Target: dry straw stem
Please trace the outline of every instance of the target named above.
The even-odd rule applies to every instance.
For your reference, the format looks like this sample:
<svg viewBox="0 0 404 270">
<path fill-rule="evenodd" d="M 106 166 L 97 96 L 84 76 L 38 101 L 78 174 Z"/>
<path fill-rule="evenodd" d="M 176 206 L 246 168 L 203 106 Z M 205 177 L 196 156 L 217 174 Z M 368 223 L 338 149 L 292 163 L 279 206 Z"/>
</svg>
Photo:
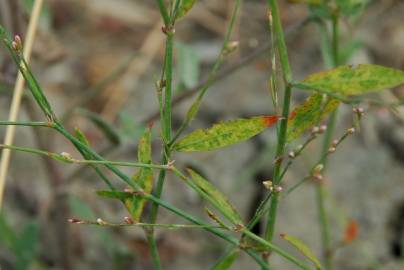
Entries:
<svg viewBox="0 0 404 270">
<path fill-rule="evenodd" d="M 32 50 L 34 40 L 38 23 L 41 10 L 43 4 L 43 0 L 35 0 L 33 7 L 32 12 L 28 26 L 25 45 L 23 51 L 24 58 L 29 62 Z M 20 72 L 18 74 L 14 90 L 14 93 L 9 114 L 9 121 L 16 121 L 17 119 L 22 97 L 24 85 L 24 79 Z M 10 159 L 11 153 L 9 149 L 3 149 L 1 157 L 0 166 L 0 210 L 1 210 L 4 192 L 6 178 L 8 170 Z M 15 125 L 11 125 L 7 127 L 4 144 L 12 144 L 14 139 L 15 131 Z"/>
</svg>

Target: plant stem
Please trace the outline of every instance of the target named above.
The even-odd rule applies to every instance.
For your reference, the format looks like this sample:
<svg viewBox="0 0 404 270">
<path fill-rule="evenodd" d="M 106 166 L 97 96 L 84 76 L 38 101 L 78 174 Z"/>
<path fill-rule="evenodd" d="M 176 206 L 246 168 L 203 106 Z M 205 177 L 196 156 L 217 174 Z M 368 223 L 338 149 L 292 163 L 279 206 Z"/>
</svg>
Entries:
<svg viewBox="0 0 404 270">
<path fill-rule="evenodd" d="M 326 193 L 327 193 L 326 188 L 322 183 L 317 184 L 315 189 L 316 197 L 316 202 L 318 210 L 318 217 L 320 226 L 323 256 L 326 270 L 332 270 L 331 236 L 327 210 L 325 205 Z M 324 139 L 323 143 L 322 156 L 320 161 L 324 166 L 325 171 L 328 156 L 327 154 L 332 138 L 335 126 L 337 115 L 337 109 L 330 115 L 326 133 Z M 338 29 L 338 14 L 334 14 L 332 17 L 332 36 L 331 47 L 333 63 L 333 66 L 336 67 L 339 65 L 339 60 L 338 37 L 339 34 Z"/>
<path fill-rule="evenodd" d="M 161 114 L 162 135 L 164 146 L 162 161 L 167 163 L 170 158 L 170 151 L 168 145 L 171 139 L 172 127 L 172 116 L 171 107 L 172 91 L 173 69 L 173 54 L 174 32 L 174 26 L 175 18 L 168 15 L 163 2 L 159 1 L 161 13 L 165 23 L 166 44 L 164 66 L 162 73 L 162 78 L 165 78 L 164 83 L 165 92 L 164 93 L 164 106 L 162 103 L 159 96 L 159 103 Z M 153 263 L 156 270 L 161 269 L 161 264 L 153 226 L 145 230 Z M 166 173 L 165 170 L 161 170 L 158 178 L 157 185 L 154 192 L 154 196 L 157 198 L 161 198 L 165 180 Z M 156 223 L 160 204 L 154 203 L 152 205 L 149 219 L 150 223 Z M 177 4 L 175 10 L 179 7 Z M 170 14 L 173 12 L 170 8 Z"/>
<path fill-rule="evenodd" d="M 247 236 L 268 248 L 268 249 L 277 253 L 288 260 L 293 263 L 297 266 L 302 269 L 308 270 L 311 269 L 311 268 L 294 257 L 284 251 L 271 243 L 263 238 L 260 237 L 256 235 L 248 230 L 244 230 L 243 233 Z"/>
<path fill-rule="evenodd" d="M 142 163 L 130 162 L 119 161 L 99 160 L 93 160 L 85 159 L 83 160 L 75 159 L 67 155 L 69 154 L 59 154 L 42 150 L 32 148 L 15 146 L 13 145 L 6 145 L 0 144 L 0 148 L 13 150 L 18 151 L 31 153 L 50 157 L 56 160 L 62 161 L 68 163 L 92 165 L 105 165 L 107 164 L 116 166 L 131 167 L 151 168 L 158 169 L 166 170 L 171 169 L 169 165 L 146 164 Z"/>
<path fill-rule="evenodd" d="M 52 127 L 52 124 L 51 124 L 47 122 L 43 122 L 25 121 L 17 121 L 19 122 L 13 121 L 0 121 L 0 125 L 6 125 L 25 126 L 45 127 Z"/>
<path fill-rule="evenodd" d="M 292 79 L 292 76 L 288 58 L 287 50 L 280 18 L 278 5 L 276 0 L 267 0 L 271 9 L 271 14 L 273 22 L 274 32 L 277 37 L 277 39 L 280 61 L 284 79 L 285 87 L 282 111 L 282 119 L 280 122 L 278 133 L 278 139 L 276 151 L 276 161 L 273 176 L 273 181 L 274 185 L 279 185 L 281 173 L 282 157 L 284 153 L 286 143 L 287 125 L 289 114 L 291 95 L 291 91 L 292 89 L 290 83 Z M 265 239 L 270 242 L 273 237 L 277 212 L 277 207 L 279 199 L 279 193 L 274 193 L 271 199 L 271 204 L 268 216 L 267 226 L 265 233 Z"/>
</svg>

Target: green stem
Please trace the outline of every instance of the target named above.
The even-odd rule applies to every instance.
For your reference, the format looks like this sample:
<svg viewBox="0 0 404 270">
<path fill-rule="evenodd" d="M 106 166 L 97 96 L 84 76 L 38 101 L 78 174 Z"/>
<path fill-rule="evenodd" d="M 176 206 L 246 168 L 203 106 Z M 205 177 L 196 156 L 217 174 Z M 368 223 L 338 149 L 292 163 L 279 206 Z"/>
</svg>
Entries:
<svg viewBox="0 0 404 270">
<path fill-rule="evenodd" d="M 318 217 L 320 226 L 323 255 L 326 270 L 332 270 L 331 235 L 330 228 L 329 224 L 328 215 L 325 202 L 326 198 L 326 187 L 321 183 L 316 185 L 315 191 L 316 195 L 316 200 L 318 211 Z M 328 126 L 324 139 L 323 143 L 322 156 L 320 161 L 324 166 L 324 171 L 326 166 L 328 154 L 327 153 L 331 143 L 335 126 L 337 115 L 337 109 L 330 115 Z M 336 67 L 339 65 L 339 60 L 338 37 L 339 34 L 338 29 L 338 14 L 334 14 L 332 17 L 332 36 L 331 47 L 333 63 L 333 66 Z M 327 33 L 323 33 L 323 35 Z"/>
<path fill-rule="evenodd" d="M 290 83 L 292 79 L 292 76 L 288 58 L 288 54 L 283 31 L 280 18 L 278 4 L 276 0 L 268 0 L 271 10 L 274 32 L 277 37 L 278 44 L 278 50 L 284 79 L 285 87 L 282 111 L 282 119 L 279 126 L 278 133 L 278 139 L 276 153 L 276 162 L 274 167 L 273 180 L 274 185 L 279 185 L 281 179 L 282 157 L 284 154 L 286 144 L 287 126 L 290 107 L 291 93 L 292 89 Z M 273 241 L 272 240 L 275 228 L 279 198 L 279 193 L 274 193 L 271 199 L 271 203 L 265 233 L 265 239 L 269 242 Z"/>
<path fill-rule="evenodd" d="M 289 83 L 292 79 L 291 69 L 290 68 L 285 40 L 280 18 L 278 5 L 276 0 L 268 0 L 271 9 L 274 31 L 277 37 L 278 47 L 280 60 L 285 84 L 286 84 L 284 95 L 282 111 L 282 119 L 279 126 L 278 139 L 276 154 L 277 161 L 276 161 L 274 169 L 273 180 L 274 185 L 278 185 L 280 181 L 282 160 L 281 159 L 284 153 L 286 143 L 287 127 L 290 106 L 291 94 L 292 89 Z M 269 211 L 267 225 L 265 233 L 265 240 L 271 241 L 273 237 L 276 220 L 277 211 L 277 207 L 279 199 L 279 193 L 275 193 L 271 199 L 271 206 Z"/>
<path fill-rule="evenodd" d="M 166 43 L 164 65 L 162 73 L 162 78 L 165 78 L 164 85 L 165 92 L 164 93 L 164 105 L 161 109 L 161 97 L 159 97 L 160 108 L 161 114 L 162 136 L 164 144 L 163 162 L 167 162 L 170 158 L 170 152 L 167 144 L 170 142 L 172 134 L 172 110 L 171 112 L 172 102 L 173 68 L 173 54 L 174 32 L 175 14 L 179 6 L 179 2 L 178 0 L 173 11 L 170 7 L 170 14 L 167 14 L 167 10 L 160 8 L 166 27 Z M 145 231 L 149 246 L 150 251 L 155 269 L 161 269 L 161 264 L 157 246 L 157 242 L 155 237 L 154 228 L 150 228 Z M 157 198 L 161 198 L 165 180 L 166 173 L 165 170 L 161 170 L 159 174 L 157 185 L 154 192 L 154 196 Z M 150 223 L 156 223 L 159 208 L 159 204 L 153 202 L 150 215 Z M 165 7 L 161 0 L 159 6 Z M 165 18 L 165 13 L 168 18 Z"/>
<path fill-rule="evenodd" d="M 120 161 L 98 160 L 90 160 L 86 159 L 82 160 L 75 159 L 71 157 L 66 154 L 59 154 L 42 150 L 32 148 L 15 146 L 13 145 L 6 145 L 0 144 L 0 148 L 4 148 L 12 150 L 31 153 L 40 155 L 47 156 L 56 160 L 65 162 L 67 163 L 93 165 L 105 165 L 107 164 L 116 166 L 131 167 L 138 167 L 158 169 L 168 170 L 171 169 L 169 165 L 145 164 L 143 163 L 129 162 Z"/>
<path fill-rule="evenodd" d="M 289 254 L 283 250 L 279 248 L 263 238 L 262 238 L 247 230 L 244 230 L 243 233 L 247 236 L 261 244 L 268 248 L 268 249 L 277 253 L 281 256 L 293 263 L 301 269 L 310 270 L 308 269 L 312 269 L 304 263 Z"/>
<path fill-rule="evenodd" d="M 25 126 L 31 126 L 48 127 L 52 127 L 52 124 L 47 122 L 40 122 L 22 121 L 17 122 L 11 121 L 0 121 L 0 125 L 8 125 Z"/>
</svg>

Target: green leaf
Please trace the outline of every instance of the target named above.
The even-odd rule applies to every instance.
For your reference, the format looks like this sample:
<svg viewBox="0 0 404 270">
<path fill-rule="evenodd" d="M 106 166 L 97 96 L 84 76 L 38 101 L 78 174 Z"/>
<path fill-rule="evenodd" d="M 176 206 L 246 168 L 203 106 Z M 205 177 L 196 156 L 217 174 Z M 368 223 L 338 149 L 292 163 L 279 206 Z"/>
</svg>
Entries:
<svg viewBox="0 0 404 270">
<path fill-rule="evenodd" d="M 112 144 L 118 145 L 122 142 L 121 141 L 120 135 L 116 131 L 114 127 L 107 122 L 101 117 L 97 114 L 93 112 L 86 110 L 82 109 L 78 109 L 77 112 L 82 115 L 86 117 L 91 121 L 93 122 L 95 126 L 103 132 L 106 137 Z"/>
<path fill-rule="evenodd" d="M 334 94 L 338 94 L 346 96 L 357 95 L 381 90 L 398 86 L 404 83 L 404 73 L 403 71 L 377 65 L 365 64 L 355 66 L 343 66 L 333 69 L 313 74 L 309 76 L 296 86 L 309 89 L 315 89 L 325 93 Z"/>
<path fill-rule="evenodd" d="M 17 235 L 12 226 L 9 225 L 11 224 L 8 224 L 6 219 L 4 215 L 0 213 L 0 243 L 4 246 L 8 248 L 10 250 L 12 250 L 14 244 L 17 238 Z"/>
<path fill-rule="evenodd" d="M 199 68 L 199 59 L 197 54 L 192 47 L 178 41 L 176 44 L 177 53 L 177 57 L 178 71 L 181 82 L 185 87 L 190 88 L 194 87 L 198 84 L 200 71 Z"/>
<path fill-rule="evenodd" d="M 211 183 L 194 171 L 190 169 L 187 169 L 191 177 L 190 179 L 192 182 L 195 186 L 190 186 L 194 188 L 196 186 L 196 190 L 202 197 L 206 199 L 215 206 L 218 211 L 219 211 L 234 224 L 239 225 L 243 224 L 242 220 L 240 216 L 236 210 L 231 204 L 225 195 L 221 192 Z"/>
<path fill-rule="evenodd" d="M 80 129 L 76 127 L 74 130 L 75 130 L 76 137 L 79 141 L 85 145 L 89 146 L 90 145 L 88 140 L 84 134 Z"/>
<path fill-rule="evenodd" d="M 196 0 L 182 0 L 179 7 L 176 17 L 177 19 L 182 17 L 186 15 L 190 10 L 196 2 Z"/>
<path fill-rule="evenodd" d="M 258 116 L 246 119 L 239 119 L 215 124 L 212 128 L 204 130 L 197 130 L 181 139 L 173 146 L 173 150 L 182 152 L 201 151 L 207 151 L 216 149 L 231 145 L 248 139 L 260 133 L 277 122 L 278 118 L 277 116 Z"/>
<path fill-rule="evenodd" d="M 123 202 L 127 199 L 133 198 L 134 195 L 128 192 L 113 191 L 105 190 L 100 190 L 95 193 L 99 196 L 107 198 L 116 199 L 120 200 Z"/>
<path fill-rule="evenodd" d="M 304 131 L 313 126 L 323 119 L 331 112 L 339 106 L 340 102 L 339 100 L 329 97 L 325 97 L 325 94 L 316 93 L 311 96 L 302 104 L 293 110 L 289 118 L 288 123 L 287 140 L 289 142 L 299 137 Z"/>
<path fill-rule="evenodd" d="M 139 142 L 138 149 L 138 158 L 139 162 L 147 164 L 151 164 L 152 160 L 151 135 L 151 127 L 149 127 L 144 133 Z M 150 168 L 140 168 L 136 174 L 131 178 L 138 186 L 142 188 L 145 193 L 151 193 L 153 186 L 153 170 Z M 141 218 L 144 207 L 146 203 L 146 200 L 140 197 L 130 197 L 132 198 L 125 199 L 124 203 L 128 210 L 131 214 L 132 218 L 135 222 L 139 222 Z"/>
<path fill-rule="evenodd" d="M 240 253 L 240 251 L 238 248 L 234 248 L 229 253 L 225 255 L 226 257 L 220 260 L 219 261 L 211 270 L 226 270 L 230 268 L 230 267 L 238 257 Z"/>
<path fill-rule="evenodd" d="M 319 261 L 315 255 L 307 245 L 300 240 L 294 237 L 287 234 L 281 234 L 281 237 L 288 242 L 293 246 L 307 258 L 315 265 L 317 269 L 322 269 L 322 267 Z"/>
<path fill-rule="evenodd" d="M 29 269 L 29 265 L 33 262 L 37 255 L 37 249 L 39 241 L 39 227 L 37 223 L 32 221 L 26 224 L 16 240 L 14 247 L 14 251 L 16 255 L 16 270 L 22 270 Z"/>
</svg>

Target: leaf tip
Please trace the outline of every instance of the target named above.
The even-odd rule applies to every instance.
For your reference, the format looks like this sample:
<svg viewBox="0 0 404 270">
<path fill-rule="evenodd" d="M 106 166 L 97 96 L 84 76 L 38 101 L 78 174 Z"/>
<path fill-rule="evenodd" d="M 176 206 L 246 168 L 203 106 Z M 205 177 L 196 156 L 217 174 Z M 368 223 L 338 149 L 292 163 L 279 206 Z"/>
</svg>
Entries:
<svg viewBox="0 0 404 270">
<path fill-rule="evenodd" d="M 347 225 L 345 229 L 344 236 L 344 242 L 346 243 L 350 243 L 356 239 L 358 237 L 359 227 L 358 223 L 354 220 L 350 220 Z"/>
<path fill-rule="evenodd" d="M 276 123 L 279 119 L 279 117 L 277 116 L 265 116 L 263 117 L 264 125 L 268 127 L 269 127 Z"/>
</svg>

